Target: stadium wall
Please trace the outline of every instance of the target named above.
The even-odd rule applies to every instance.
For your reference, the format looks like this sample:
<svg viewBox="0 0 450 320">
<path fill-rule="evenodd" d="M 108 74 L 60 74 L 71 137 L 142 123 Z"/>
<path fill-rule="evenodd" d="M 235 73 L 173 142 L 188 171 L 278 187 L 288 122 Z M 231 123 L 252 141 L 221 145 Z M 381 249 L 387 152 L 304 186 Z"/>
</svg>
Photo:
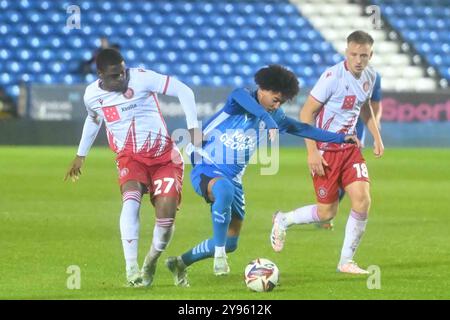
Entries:
<svg viewBox="0 0 450 320">
<path fill-rule="evenodd" d="M 29 87 L 19 108 L 20 119 L 0 120 L 0 144 L 15 145 L 76 145 L 79 141 L 86 113 L 83 101 L 84 86 L 33 85 Z M 382 123 L 382 136 L 387 147 L 450 147 L 450 91 L 433 93 L 397 92 L 384 92 L 382 101 L 384 109 Z M 198 87 L 193 89 L 195 93 L 198 106 L 200 119 L 207 119 L 223 106 L 225 100 L 232 88 L 218 88 Z M 176 98 L 161 96 L 160 101 L 161 109 L 170 131 L 185 126 L 184 114 Z M 299 106 L 303 105 L 309 90 L 303 90 L 295 101 L 283 107 L 288 115 L 297 118 Z M 281 138 L 281 145 L 304 145 L 302 139 L 286 135 Z M 103 129 L 97 138 L 96 145 L 107 145 L 106 135 Z M 368 138 L 367 144 L 371 143 Z"/>
</svg>

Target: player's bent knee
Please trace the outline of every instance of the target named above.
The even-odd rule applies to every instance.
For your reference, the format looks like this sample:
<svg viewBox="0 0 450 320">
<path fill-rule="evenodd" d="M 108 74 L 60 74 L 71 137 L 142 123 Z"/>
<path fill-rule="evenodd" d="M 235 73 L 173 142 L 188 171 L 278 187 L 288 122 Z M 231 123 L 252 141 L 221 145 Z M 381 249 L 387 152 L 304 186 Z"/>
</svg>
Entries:
<svg viewBox="0 0 450 320">
<path fill-rule="evenodd" d="M 234 185 L 227 179 L 221 178 L 223 179 L 218 179 L 214 184 L 212 188 L 212 192 L 216 201 L 220 198 L 223 202 L 231 205 L 232 202 L 234 197 L 235 189 Z"/>
<path fill-rule="evenodd" d="M 331 207 L 326 206 L 328 207 L 318 207 L 318 209 L 317 214 L 321 222 L 322 221 L 328 221 L 332 219 L 336 216 L 337 211 L 334 206 L 329 206 Z"/>
<path fill-rule="evenodd" d="M 329 212 L 325 212 L 327 213 L 317 215 L 319 216 L 321 222 L 329 221 L 330 220 L 334 218 L 336 214 Z"/>
<path fill-rule="evenodd" d="M 229 237 L 227 238 L 226 247 L 226 252 L 232 252 L 236 250 L 238 246 L 238 237 Z"/>
<path fill-rule="evenodd" d="M 352 208 L 357 211 L 360 212 L 368 212 L 369 209 L 371 204 L 371 198 L 369 194 L 366 194 L 362 193 L 353 198 L 352 201 Z"/>
</svg>

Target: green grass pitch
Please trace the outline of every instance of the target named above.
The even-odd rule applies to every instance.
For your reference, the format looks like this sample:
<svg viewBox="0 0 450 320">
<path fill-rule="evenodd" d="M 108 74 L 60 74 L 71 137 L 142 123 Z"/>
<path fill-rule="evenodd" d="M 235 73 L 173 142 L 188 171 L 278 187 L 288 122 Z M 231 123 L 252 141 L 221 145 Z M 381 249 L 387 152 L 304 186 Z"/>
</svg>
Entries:
<svg viewBox="0 0 450 320">
<path fill-rule="evenodd" d="M 364 151 L 372 181 L 372 206 L 367 230 L 355 259 L 361 266 L 378 265 L 381 271 L 381 289 L 367 288 L 367 277 L 337 274 L 335 270 L 341 247 L 345 225 L 350 207 L 348 199 L 343 201 L 336 219 L 334 231 L 317 230 L 312 226 L 294 226 L 289 230 L 285 247 L 282 253 L 273 253 L 269 241 L 272 213 L 277 209 L 287 210 L 315 202 L 311 180 L 307 173 L 305 149 L 281 149 L 279 174 L 273 176 L 260 176 L 260 165 L 250 165 L 244 179 L 247 215 L 237 251 L 229 255 L 231 274 L 227 277 L 215 277 L 212 272 L 212 259 L 202 261 L 190 267 L 191 288 L 178 288 L 173 286 L 171 275 L 162 263 L 168 256 L 181 253 L 212 234 L 209 207 L 194 193 L 189 180 L 190 166 L 186 165 L 182 207 L 176 221 L 176 231 L 169 248 L 160 259 L 153 287 L 146 289 L 124 288 L 124 267 L 119 231 L 119 217 L 121 204 L 113 153 L 105 148 L 94 148 L 87 159 L 81 179 L 77 183 L 63 182 L 63 176 L 76 151 L 76 147 L 0 147 L 0 299 L 272 299 L 450 299 L 450 209 L 449 205 L 450 177 L 449 163 L 450 149 L 387 149 L 383 159 L 375 159 L 368 148 Z M 280 269 L 280 285 L 271 293 L 253 293 L 246 288 L 243 279 L 243 271 L 248 262 L 257 256 L 273 260 Z M 141 207 L 140 263 L 149 248 L 155 215 L 146 196 Z M 81 289 L 72 291 L 67 288 L 67 268 L 72 265 L 79 266 L 81 271 Z"/>
</svg>

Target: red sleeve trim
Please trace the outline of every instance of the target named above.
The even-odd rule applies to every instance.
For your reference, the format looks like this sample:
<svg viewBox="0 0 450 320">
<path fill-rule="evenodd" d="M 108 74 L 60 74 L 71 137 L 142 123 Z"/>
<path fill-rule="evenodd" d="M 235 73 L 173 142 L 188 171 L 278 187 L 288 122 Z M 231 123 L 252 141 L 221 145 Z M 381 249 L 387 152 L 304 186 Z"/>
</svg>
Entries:
<svg viewBox="0 0 450 320">
<path fill-rule="evenodd" d="M 168 75 L 166 81 L 163 92 L 164 96 L 165 95 L 168 88 L 170 78 Z"/>
<path fill-rule="evenodd" d="M 309 95 L 315 100 L 323 105 L 324 103 L 318 99 L 313 96 L 312 94 Z"/>
</svg>

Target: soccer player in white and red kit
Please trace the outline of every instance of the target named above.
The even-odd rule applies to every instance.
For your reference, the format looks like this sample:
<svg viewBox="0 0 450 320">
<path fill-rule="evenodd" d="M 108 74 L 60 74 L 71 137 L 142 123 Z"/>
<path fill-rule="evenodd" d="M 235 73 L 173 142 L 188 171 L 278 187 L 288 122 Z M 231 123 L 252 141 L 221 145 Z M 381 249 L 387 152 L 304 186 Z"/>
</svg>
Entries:
<svg viewBox="0 0 450 320">
<path fill-rule="evenodd" d="M 153 279 L 158 258 L 165 249 L 173 234 L 175 214 L 180 201 L 184 166 L 180 152 L 171 138 L 160 110 L 157 94 L 177 96 L 186 115 L 187 125 L 192 137 L 197 135 L 193 133 L 198 129 L 197 113 L 194 95 L 191 89 L 181 82 L 168 76 L 159 74 L 153 71 L 135 68 L 126 68 L 124 60 L 120 53 L 113 49 L 103 49 L 96 58 L 97 71 L 99 79 L 89 85 L 85 90 L 84 100 L 88 115 L 85 122 L 77 154 L 65 176 L 76 180 L 81 173 L 81 168 L 103 122 L 104 122 L 110 147 L 117 155 L 116 159 L 119 173 L 119 181 L 123 203 L 120 220 L 120 228 L 126 266 L 127 281 L 130 286 L 149 286 Z M 156 222 L 153 232 L 153 242 L 140 272 L 138 265 L 139 212 L 142 195 L 148 192 L 156 213 Z"/>
<path fill-rule="evenodd" d="M 369 177 L 366 164 L 359 147 L 347 143 L 342 145 L 318 142 L 306 139 L 309 167 L 312 173 L 317 202 L 316 204 L 303 207 L 287 213 L 277 212 L 274 217 L 271 238 L 271 242 L 275 251 L 282 251 L 288 227 L 295 224 L 306 224 L 329 220 L 335 217 L 339 205 L 338 193 L 339 187 L 343 188 L 350 197 L 352 207 L 348 220 L 345 232 L 345 237 L 337 270 L 344 273 L 361 274 L 369 273 L 360 267 L 353 261 L 353 257 L 363 235 L 366 227 L 369 208 L 371 203 Z M 300 113 L 301 122 L 310 123 L 316 122 L 317 127 L 337 133 L 354 134 L 356 123 L 360 114 L 374 138 L 374 153 L 376 157 L 381 157 L 384 151 L 383 143 L 369 102 L 371 98 L 376 78 L 376 71 L 368 65 L 372 55 L 373 38 L 367 33 L 362 31 L 355 31 L 347 37 L 346 60 L 335 65 L 324 72 L 312 90 Z"/>
</svg>

